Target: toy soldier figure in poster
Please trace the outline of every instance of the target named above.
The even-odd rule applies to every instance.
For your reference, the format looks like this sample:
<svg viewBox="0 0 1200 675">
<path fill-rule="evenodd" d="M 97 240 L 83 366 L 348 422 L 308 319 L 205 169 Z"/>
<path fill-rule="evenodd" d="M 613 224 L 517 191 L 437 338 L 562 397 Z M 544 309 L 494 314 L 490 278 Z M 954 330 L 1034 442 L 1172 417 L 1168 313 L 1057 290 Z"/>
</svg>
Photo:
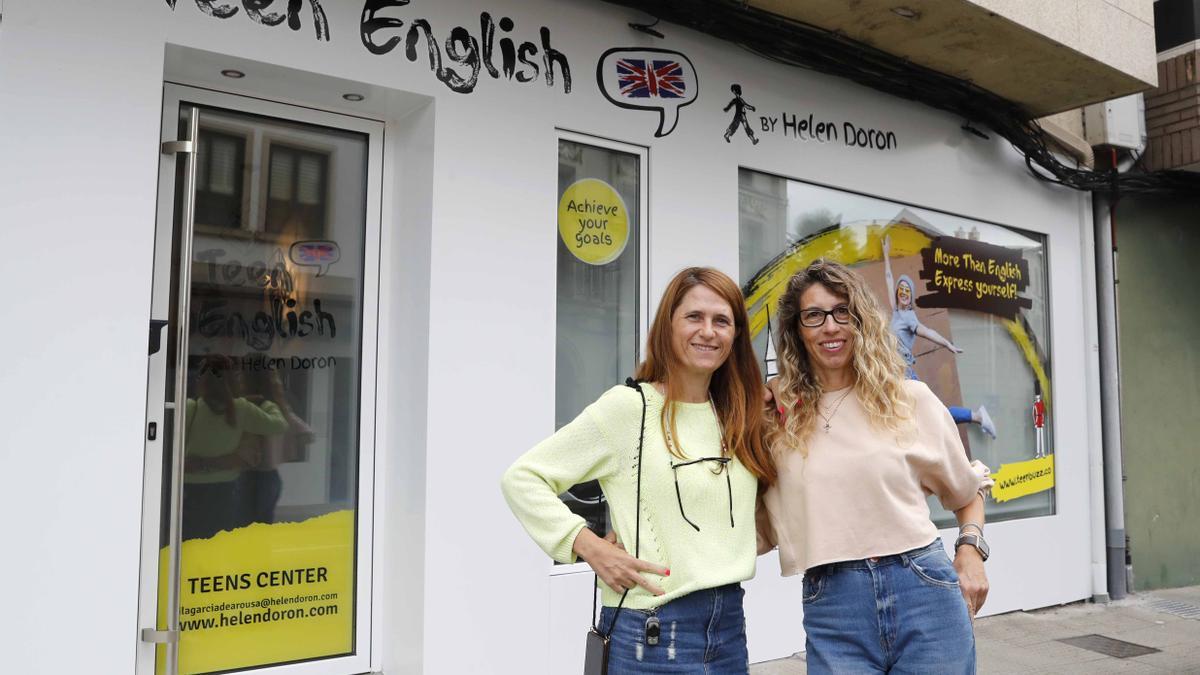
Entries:
<svg viewBox="0 0 1200 675">
<path fill-rule="evenodd" d="M 1041 458 L 1046 456 L 1044 435 L 1045 431 L 1044 427 L 1045 423 L 1045 405 L 1040 394 L 1036 394 L 1032 409 L 1032 415 L 1035 428 L 1036 444 L 1035 458 Z"/>
</svg>

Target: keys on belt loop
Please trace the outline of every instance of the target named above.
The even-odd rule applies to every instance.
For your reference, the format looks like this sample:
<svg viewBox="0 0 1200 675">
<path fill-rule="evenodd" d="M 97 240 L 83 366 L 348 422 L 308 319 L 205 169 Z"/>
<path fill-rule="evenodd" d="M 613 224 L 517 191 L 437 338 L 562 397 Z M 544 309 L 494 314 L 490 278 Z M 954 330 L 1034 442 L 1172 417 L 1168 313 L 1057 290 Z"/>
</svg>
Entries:
<svg viewBox="0 0 1200 675">
<path fill-rule="evenodd" d="M 654 646 L 659 644 L 661 632 L 661 624 L 659 618 L 654 615 L 650 615 L 646 620 L 644 628 L 645 634 L 645 643 L 650 646 Z"/>
</svg>

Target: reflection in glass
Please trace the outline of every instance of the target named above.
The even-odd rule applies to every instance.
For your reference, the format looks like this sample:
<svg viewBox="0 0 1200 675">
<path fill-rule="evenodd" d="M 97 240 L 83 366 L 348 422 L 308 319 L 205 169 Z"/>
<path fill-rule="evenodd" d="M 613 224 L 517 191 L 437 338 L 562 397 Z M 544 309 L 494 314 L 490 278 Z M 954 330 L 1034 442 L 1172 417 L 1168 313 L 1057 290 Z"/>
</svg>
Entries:
<svg viewBox="0 0 1200 675">
<path fill-rule="evenodd" d="M 285 422 L 283 430 L 272 433 L 247 432 L 243 435 L 236 453 L 244 468 L 238 478 L 238 509 L 237 526 L 243 526 L 254 522 L 275 523 L 275 510 L 282 492 L 282 480 L 279 469 L 284 462 L 301 462 L 307 458 L 307 446 L 316 438 L 313 430 L 295 411 L 281 373 L 275 370 L 250 370 L 243 377 L 243 389 L 246 399 L 266 410 L 276 408 Z M 270 358 L 265 354 L 259 353 L 251 356 L 263 359 Z"/>
<path fill-rule="evenodd" d="M 213 228 L 240 229 L 243 224 L 242 208 L 243 204 L 245 156 L 245 138 L 235 134 L 223 133 L 210 128 L 201 128 L 199 138 L 197 160 L 196 193 L 196 222 Z"/>
<path fill-rule="evenodd" d="M 181 619 L 180 673 L 215 672 L 353 653 L 357 490 L 366 198 L 367 144 L 364 135 L 201 107 L 191 279 L 189 304 L 183 472 Z M 266 612 L 248 612 L 251 603 L 286 592 L 295 597 L 323 598 L 319 607 L 299 602 L 291 614 L 264 605 Z M 337 173 L 339 190 L 333 191 L 329 177 Z"/>
<path fill-rule="evenodd" d="M 275 233 L 291 230 L 295 234 L 304 238 L 320 239 L 324 237 L 325 231 L 328 153 L 320 151 L 289 146 L 281 143 L 273 143 L 270 148 L 270 156 L 266 214 L 264 226 L 265 231 Z"/>
</svg>

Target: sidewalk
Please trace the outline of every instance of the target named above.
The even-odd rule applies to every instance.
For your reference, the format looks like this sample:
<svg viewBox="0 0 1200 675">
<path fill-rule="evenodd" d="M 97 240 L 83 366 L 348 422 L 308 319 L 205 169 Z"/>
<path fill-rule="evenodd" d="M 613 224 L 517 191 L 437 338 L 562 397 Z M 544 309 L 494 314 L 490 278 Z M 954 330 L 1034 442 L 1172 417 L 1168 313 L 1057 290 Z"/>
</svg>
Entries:
<svg viewBox="0 0 1200 675">
<path fill-rule="evenodd" d="M 1200 673 L 1200 586 L 1134 594 L 1121 601 L 1103 605 L 1082 602 L 1027 612 L 1015 612 L 979 619 L 976 624 L 978 672 L 982 674 L 1081 674 L 1098 675 L 1106 673 Z M 752 665 L 750 675 L 795 675 L 807 673 L 802 653 L 794 657 Z M 1121 658 L 1064 642 L 1081 637 L 1076 644 L 1142 653 Z M 1152 654 L 1121 643 L 1094 644 L 1103 641 L 1084 637 L 1097 635 L 1156 650 Z"/>
</svg>

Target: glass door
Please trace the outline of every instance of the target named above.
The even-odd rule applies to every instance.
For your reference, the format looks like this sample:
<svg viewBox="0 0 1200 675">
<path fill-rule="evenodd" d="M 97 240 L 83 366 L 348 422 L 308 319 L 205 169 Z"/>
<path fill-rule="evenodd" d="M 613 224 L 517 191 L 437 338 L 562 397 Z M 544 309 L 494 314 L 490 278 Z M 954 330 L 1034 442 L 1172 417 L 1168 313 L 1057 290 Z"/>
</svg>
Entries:
<svg viewBox="0 0 1200 675">
<path fill-rule="evenodd" d="M 373 435 L 382 124 L 359 119 L 173 85 L 166 86 L 150 341 L 138 673 L 189 674 L 265 669 L 269 672 L 341 674 L 369 671 Z"/>
</svg>

